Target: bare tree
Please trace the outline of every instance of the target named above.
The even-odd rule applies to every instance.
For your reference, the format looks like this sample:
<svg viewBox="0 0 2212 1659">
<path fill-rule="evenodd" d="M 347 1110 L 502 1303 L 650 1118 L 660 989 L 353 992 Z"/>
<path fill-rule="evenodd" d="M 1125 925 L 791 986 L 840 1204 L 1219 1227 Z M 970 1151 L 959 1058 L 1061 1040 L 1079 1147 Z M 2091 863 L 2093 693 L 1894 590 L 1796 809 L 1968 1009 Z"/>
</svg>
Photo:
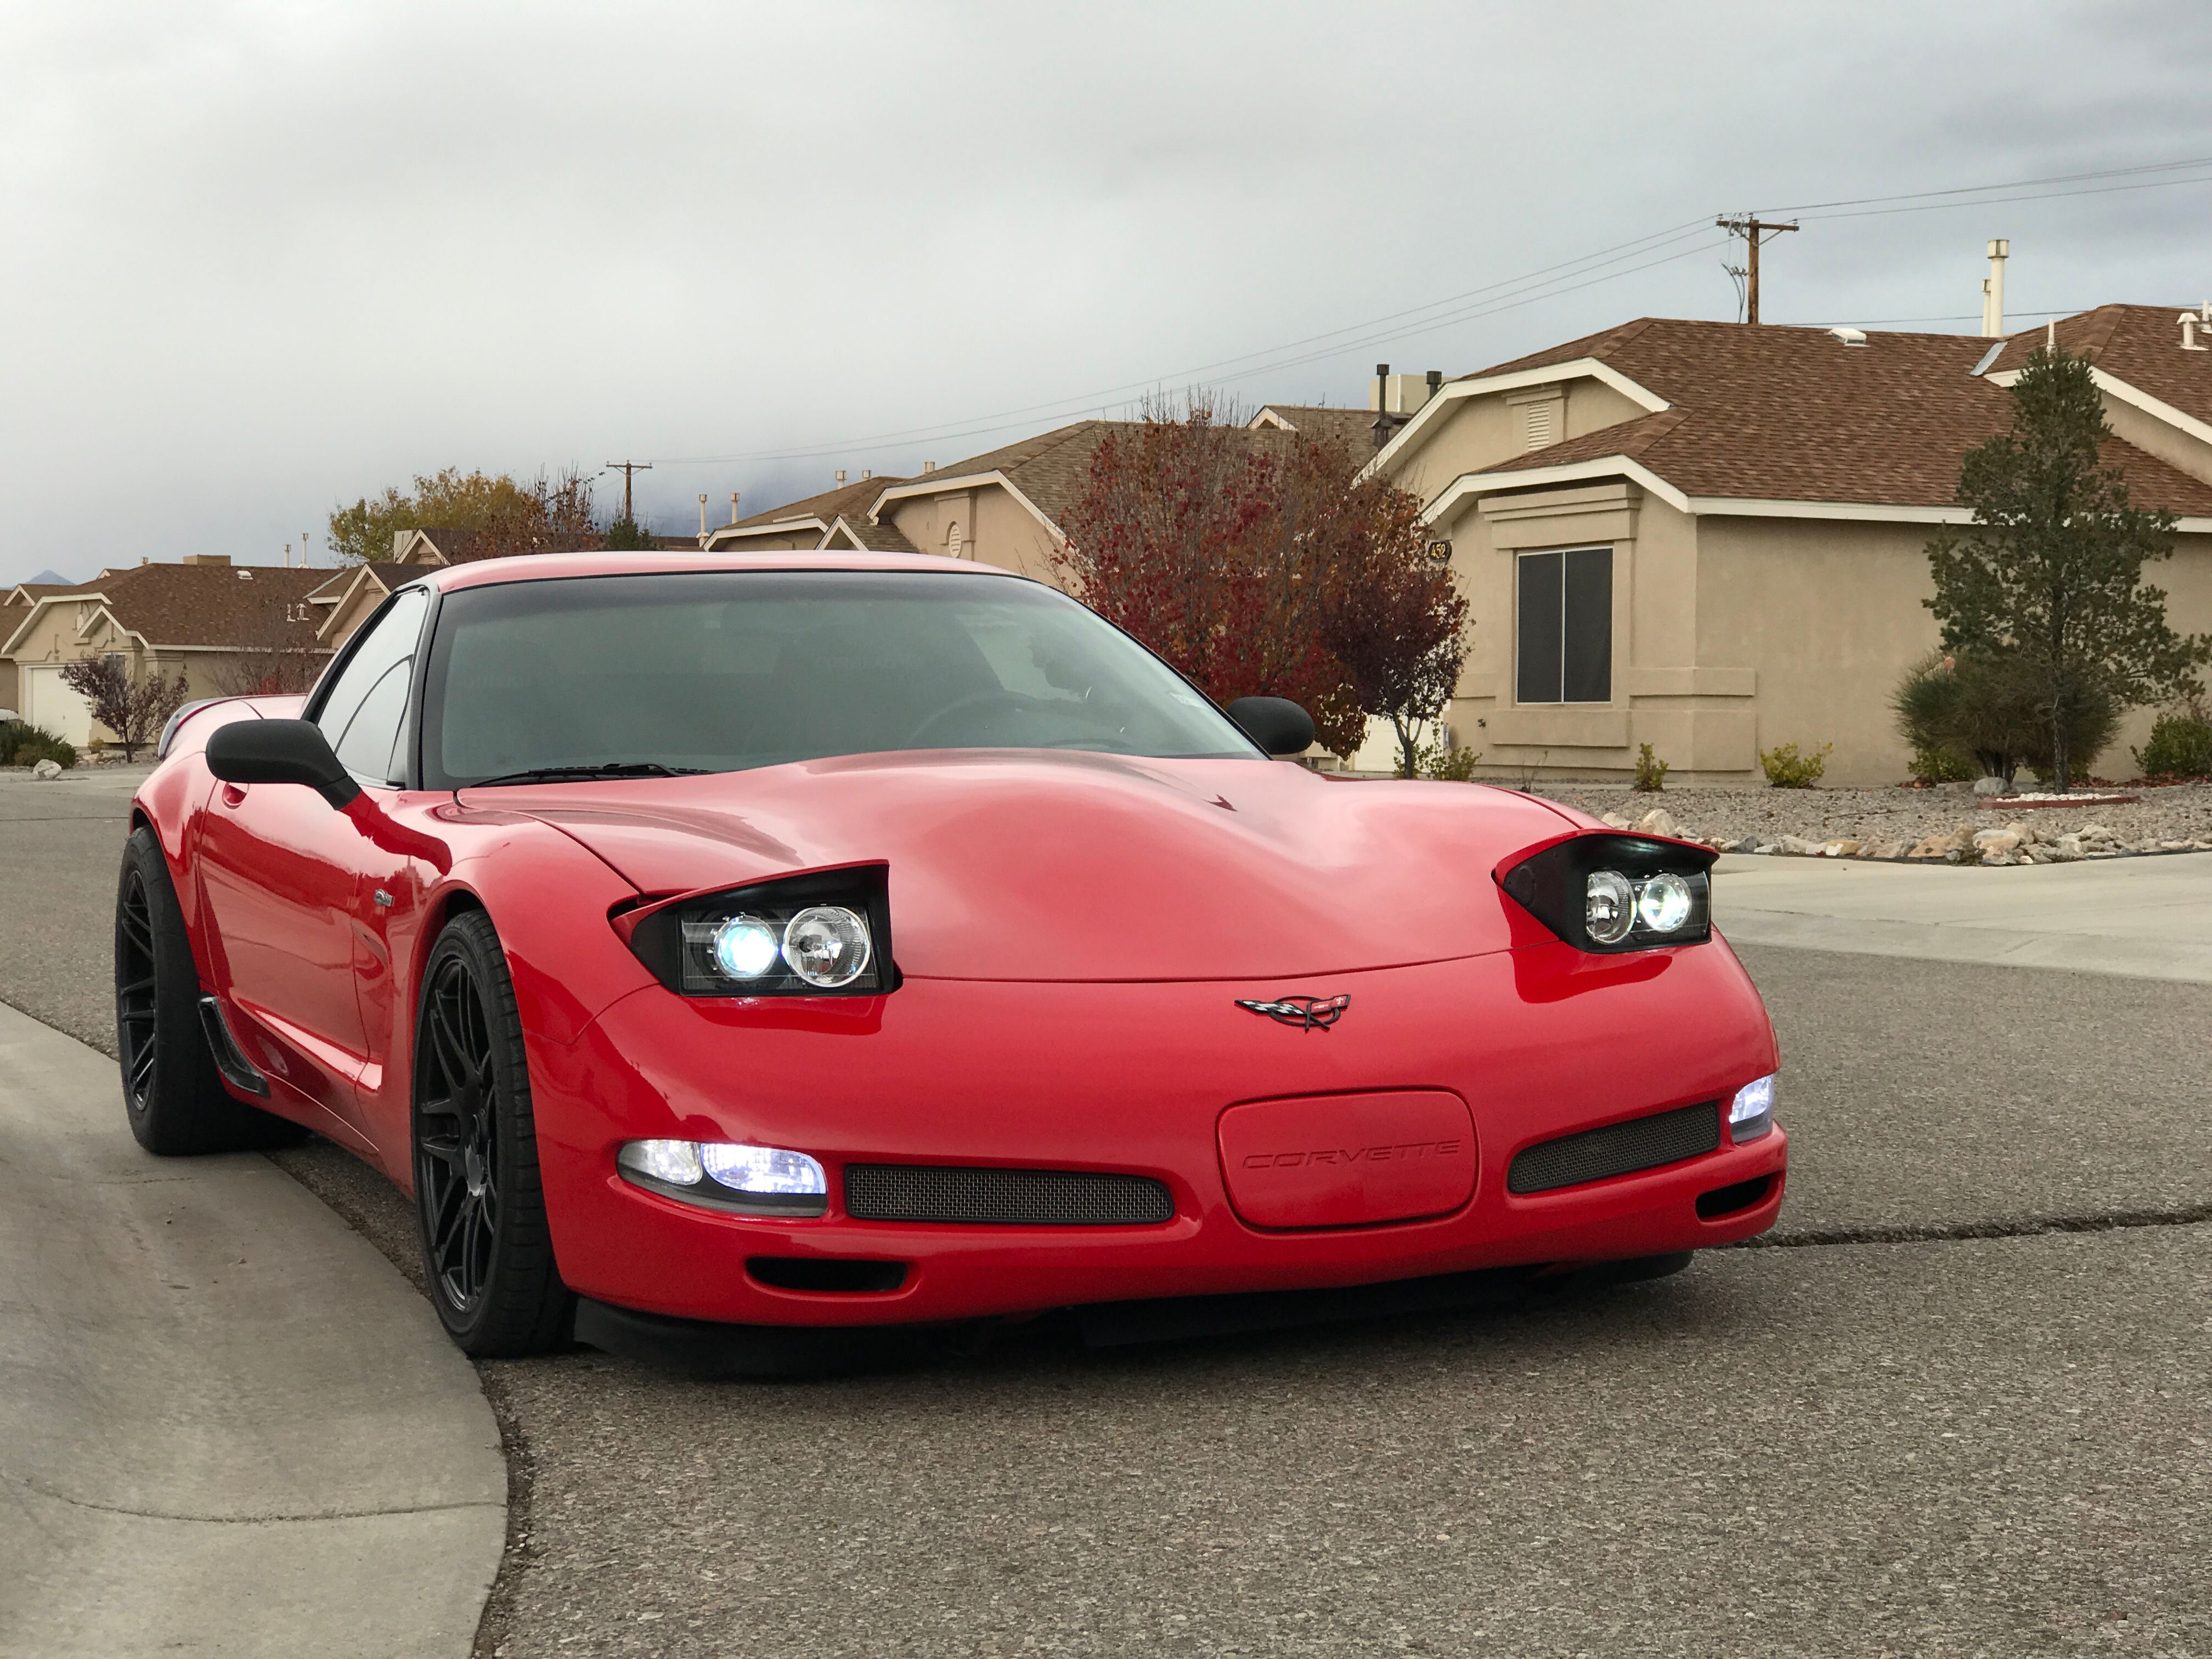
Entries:
<svg viewBox="0 0 2212 1659">
<path fill-rule="evenodd" d="M 112 654 L 70 663 L 62 669 L 62 681 L 87 699 L 94 719 L 116 734 L 128 760 L 134 759 L 137 749 L 152 743 L 168 718 L 185 700 L 187 682 L 181 668 L 173 682 L 151 665 L 134 684 L 123 656 Z"/>
</svg>

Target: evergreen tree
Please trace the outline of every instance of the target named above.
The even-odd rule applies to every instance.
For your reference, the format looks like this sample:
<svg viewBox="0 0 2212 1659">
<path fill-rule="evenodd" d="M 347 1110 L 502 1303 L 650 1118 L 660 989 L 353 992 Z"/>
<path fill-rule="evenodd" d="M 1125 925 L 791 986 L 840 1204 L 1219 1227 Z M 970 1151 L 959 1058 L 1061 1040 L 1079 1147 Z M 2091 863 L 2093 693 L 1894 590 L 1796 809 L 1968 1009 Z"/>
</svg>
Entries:
<svg viewBox="0 0 2212 1659">
<path fill-rule="evenodd" d="M 1977 531 L 1935 539 L 1927 547 L 1936 593 L 1924 603 L 1936 614 L 1946 647 L 2003 666 L 2019 678 L 2051 735 L 2051 787 L 2062 793 L 2070 787 L 2073 740 L 2085 717 L 2100 702 L 2116 709 L 2142 706 L 2182 690 L 2193 683 L 2191 670 L 2212 655 L 2212 640 L 2178 636 L 2166 623 L 2164 592 L 2142 583 L 2143 563 L 2172 556 L 2174 516 L 2131 506 L 2124 477 L 2100 463 L 2100 447 L 2110 432 L 2087 359 L 2039 347 L 2012 387 L 2014 428 L 1966 453 L 1958 501 L 1972 510 Z"/>
</svg>

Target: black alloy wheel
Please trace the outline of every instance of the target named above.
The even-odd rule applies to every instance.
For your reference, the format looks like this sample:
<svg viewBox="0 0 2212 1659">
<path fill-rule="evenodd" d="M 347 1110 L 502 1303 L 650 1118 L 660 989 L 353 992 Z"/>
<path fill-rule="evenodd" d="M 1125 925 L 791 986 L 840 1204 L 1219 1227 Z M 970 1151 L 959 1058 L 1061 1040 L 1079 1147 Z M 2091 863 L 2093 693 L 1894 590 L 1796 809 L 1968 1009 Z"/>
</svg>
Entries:
<svg viewBox="0 0 2212 1659">
<path fill-rule="evenodd" d="M 438 938 L 425 972 L 416 1024 L 413 1120 L 414 1164 L 419 1227 L 433 1302 L 448 1333 L 465 1352 L 482 1358 L 542 1352 L 565 1341 L 572 1304 L 555 1263 L 539 1178 L 526 1050 L 514 993 L 495 932 L 485 914 L 471 910 L 454 918 Z"/>
<path fill-rule="evenodd" d="M 200 1013 L 201 979 L 164 854 L 152 829 L 141 824 L 126 842 L 118 881 L 113 942 L 117 1041 L 126 1115 L 134 1136 L 147 1151 L 163 1156 L 192 1155 L 295 1145 L 307 1136 L 304 1128 L 234 1098 L 222 1080 Z"/>
</svg>

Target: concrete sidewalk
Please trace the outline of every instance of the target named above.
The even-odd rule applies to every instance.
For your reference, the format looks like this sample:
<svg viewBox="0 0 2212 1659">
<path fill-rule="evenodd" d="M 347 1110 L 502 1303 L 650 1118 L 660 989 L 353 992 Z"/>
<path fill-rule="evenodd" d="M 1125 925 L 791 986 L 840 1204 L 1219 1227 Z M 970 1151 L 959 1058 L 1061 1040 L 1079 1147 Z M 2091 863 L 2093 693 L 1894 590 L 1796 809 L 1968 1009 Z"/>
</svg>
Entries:
<svg viewBox="0 0 2212 1659">
<path fill-rule="evenodd" d="M 181 1653 L 357 1658 L 467 1655 L 504 1545 L 506 1477 L 495 1425 L 471 1368 L 444 1337 L 427 1304 L 369 1245 L 295 1182 L 257 1155 L 166 1161 L 142 1153 L 125 1127 L 114 1061 L 0 1006 L 0 1656 L 56 1659 Z"/>
<path fill-rule="evenodd" d="M 1723 933 L 1735 942 L 2015 967 L 2034 967 L 2212 983 L 2212 854 L 2178 854 L 1996 869 L 1793 857 L 1723 855 L 1716 868 L 1715 919 Z"/>
</svg>

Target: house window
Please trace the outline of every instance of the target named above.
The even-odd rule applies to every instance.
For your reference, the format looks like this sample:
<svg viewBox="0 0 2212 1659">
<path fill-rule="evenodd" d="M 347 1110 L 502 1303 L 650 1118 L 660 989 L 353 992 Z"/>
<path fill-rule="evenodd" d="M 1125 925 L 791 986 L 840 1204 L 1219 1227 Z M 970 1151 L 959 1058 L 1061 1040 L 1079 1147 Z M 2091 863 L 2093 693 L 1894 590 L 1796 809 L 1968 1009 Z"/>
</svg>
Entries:
<svg viewBox="0 0 2212 1659">
<path fill-rule="evenodd" d="M 1592 548 L 1520 555 L 1517 562 L 1517 638 L 1516 702 L 1524 703 L 1610 702 L 1613 549 Z"/>
</svg>

